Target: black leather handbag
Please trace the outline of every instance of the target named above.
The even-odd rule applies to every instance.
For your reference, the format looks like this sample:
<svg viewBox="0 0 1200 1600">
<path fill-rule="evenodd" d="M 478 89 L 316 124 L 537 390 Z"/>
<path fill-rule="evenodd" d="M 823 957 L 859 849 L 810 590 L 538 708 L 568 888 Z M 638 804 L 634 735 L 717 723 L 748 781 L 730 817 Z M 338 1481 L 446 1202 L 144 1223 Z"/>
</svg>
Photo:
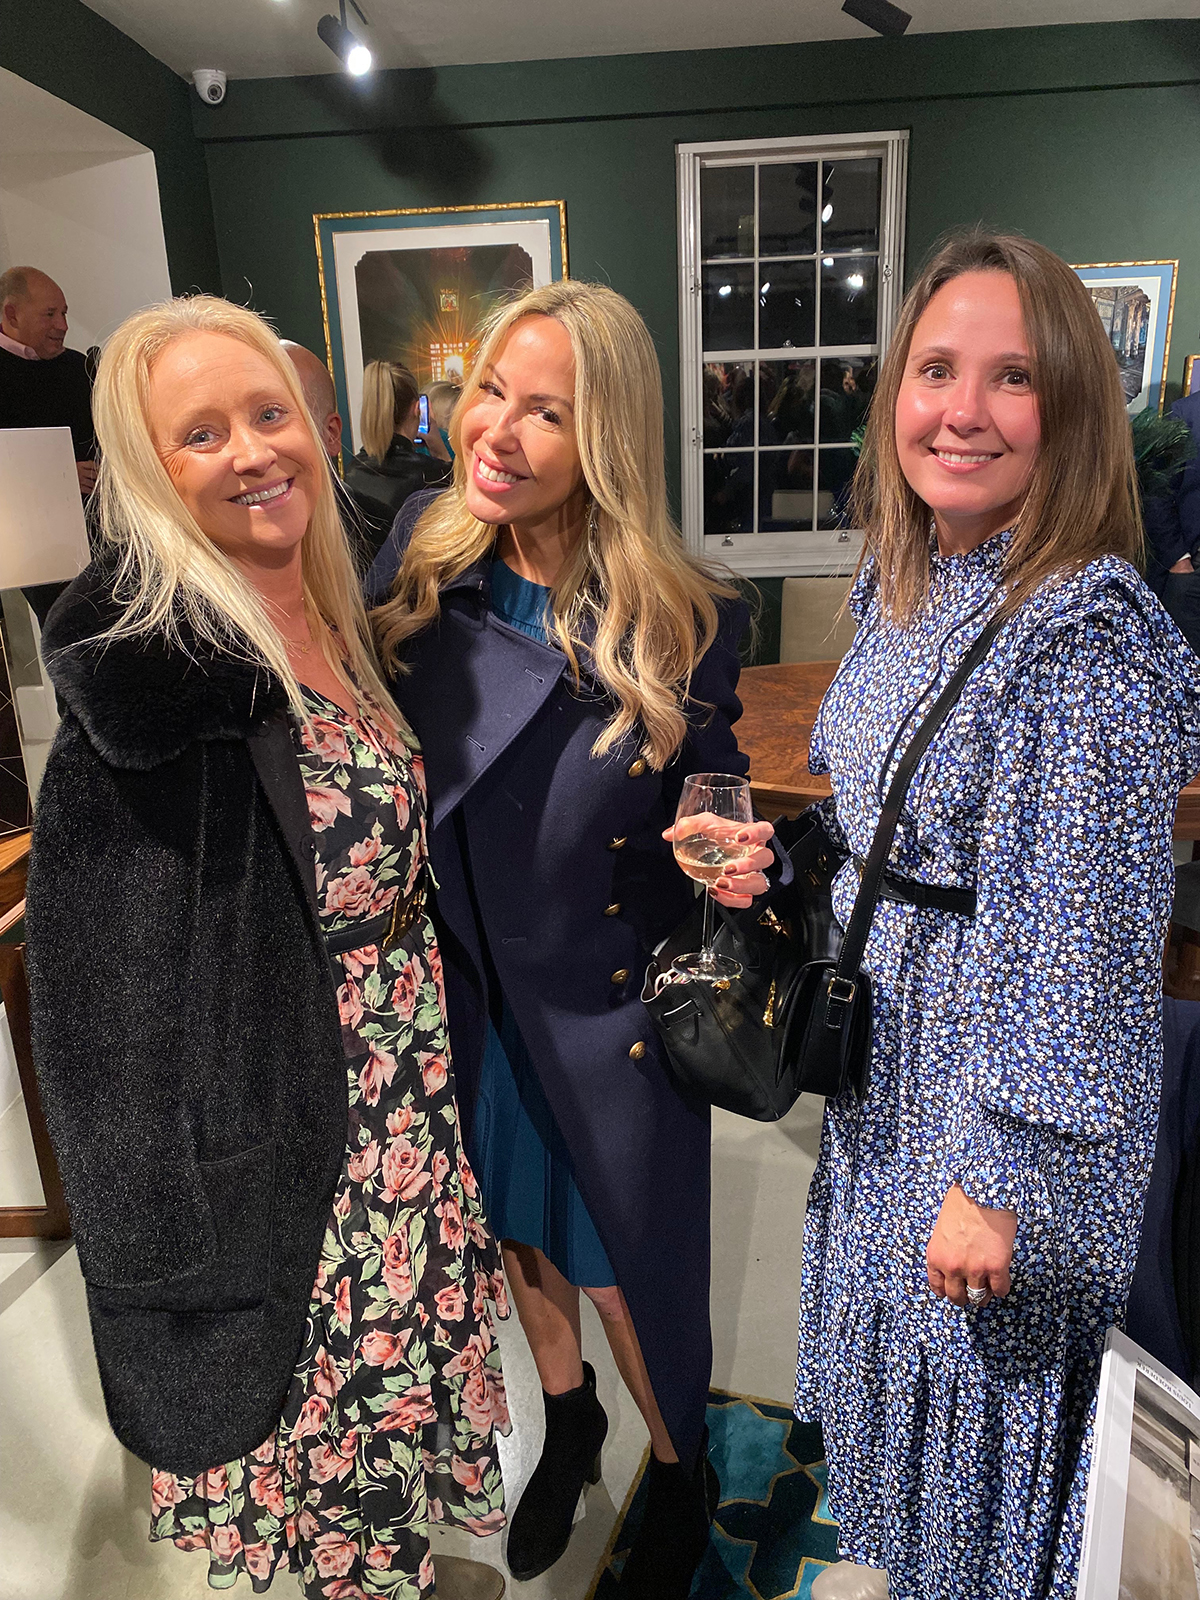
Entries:
<svg viewBox="0 0 1200 1600">
<path fill-rule="evenodd" d="M 860 1101 L 867 1091 L 872 1044 L 872 994 L 870 974 L 862 964 L 876 905 L 881 897 L 973 916 L 974 890 L 907 881 L 889 872 L 887 865 L 903 803 L 919 762 L 1003 625 L 997 618 L 980 633 L 913 736 L 891 782 L 867 859 L 859 863 L 860 885 L 844 935 L 833 914 L 831 885 L 849 856 L 827 833 L 817 806 L 776 828 L 792 863 L 793 882 L 743 913 L 719 906 L 715 950 L 741 963 L 741 977 L 712 983 L 667 978 L 674 957 L 701 947 L 702 900 L 658 950 L 648 969 L 642 997 L 660 1037 L 678 1087 L 727 1110 L 761 1121 L 779 1120 L 803 1091 L 834 1097 L 849 1089 Z"/>
</svg>

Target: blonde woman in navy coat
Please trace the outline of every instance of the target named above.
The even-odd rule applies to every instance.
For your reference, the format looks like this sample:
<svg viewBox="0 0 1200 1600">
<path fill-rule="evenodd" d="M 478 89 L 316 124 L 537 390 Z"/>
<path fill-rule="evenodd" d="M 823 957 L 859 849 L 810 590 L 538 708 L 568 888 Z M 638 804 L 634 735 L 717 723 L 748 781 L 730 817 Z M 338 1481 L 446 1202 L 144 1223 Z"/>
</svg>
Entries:
<svg viewBox="0 0 1200 1600">
<path fill-rule="evenodd" d="M 748 617 L 734 590 L 686 555 L 666 509 L 661 382 L 654 347 L 638 312 L 611 289 L 568 281 L 532 291 L 495 318 L 452 422 L 456 483 L 423 513 L 407 545 L 390 604 L 375 615 L 383 657 L 396 674 L 395 691 L 424 746 L 453 1054 L 474 1163 L 544 1390 L 547 1428 L 543 1456 L 512 1518 L 507 1557 L 515 1577 L 532 1578 L 563 1554 L 582 1485 L 596 1481 L 607 1422 L 579 1348 L 579 1288 L 598 1307 L 617 1365 L 649 1428 L 653 1448 L 648 1513 L 623 1573 L 622 1593 L 636 1600 L 684 1600 L 706 1544 L 717 1487 L 703 1447 L 709 1367 L 709 1108 L 683 1099 L 670 1082 L 639 995 L 649 952 L 685 916 L 694 891 L 673 861 L 668 835 L 684 777 L 696 771 L 746 772 L 731 726 L 739 715 L 737 646 Z M 746 829 L 746 855 L 716 887 L 725 904 L 744 906 L 766 887 L 768 823 Z"/>
</svg>

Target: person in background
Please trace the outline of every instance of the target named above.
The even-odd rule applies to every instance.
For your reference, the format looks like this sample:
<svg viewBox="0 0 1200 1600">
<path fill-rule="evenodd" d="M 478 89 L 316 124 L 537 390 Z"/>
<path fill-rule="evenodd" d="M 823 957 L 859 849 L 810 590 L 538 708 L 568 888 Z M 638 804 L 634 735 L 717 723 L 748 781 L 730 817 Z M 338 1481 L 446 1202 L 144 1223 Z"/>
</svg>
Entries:
<svg viewBox="0 0 1200 1600">
<path fill-rule="evenodd" d="M 685 776 L 698 771 L 746 772 L 734 732 L 739 643 L 748 609 L 725 577 L 685 554 L 667 507 L 660 366 L 646 325 L 630 303 L 606 287 L 572 281 L 537 288 L 495 314 L 453 420 L 456 483 L 424 512 L 404 554 L 392 601 L 372 617 L 395 690 L 424 748 L 453 1055 L 473 1133 L 468 1146 L 544 1392 L 544 1451 L 513 1515 L 506 1556 L 515 1578 L 531 1580 L 563 1555 L 583 1484 L 597 1481 L 608 1422 L 580 1346 L 580 1290 L 597 1307 L 617 1368 L 648 1426 L 652 1448 L 645 1515 L 622 1572 L 626 1600 L 684 1600 L 705 1549 L 719 1486 L 707 1459 L 705 1417 L 712 1358 L 709 1316 L 709 1108 L 675 1089 L 639 994 L 650 953 L 695 901 L 667 843 Z M 746 852 L 712 888 L 723 904 L 744 906 L 765 889 L 771 824 L 753 823 L 739 835 Z"/>
<path fill-rule="evenodd" d="M 0 274 L 0 429 L 68 427 L 71 432 L 80 492 L 86 501 L 96 484 L 96 447 L 91 408 L 91 379 L 84 354 L 66 347 L 68 306 L 62 290 L 47 274 L 33 267 L 15 266 Z M 31 586 L 23 591 L 42 626 L 52 604 L 66 587 L 65 582 Z"/>
<path fill-rule="evenodd" d="M 1135 568 L 1142 542 L 1132 440 L 1116 359 L 1081 279 L 1051 251 L 1025 238 L 970 233 L 945 244 L 905 298 L 876 391 L 854 488 L 865 557 L 849 603 L 859 628 L 816 718 L 809 765 L 833 784 L 825 809 L 853 856 L 834 885 L 834 911 L 845 926 L 891 779 L 916 729 L 973 643 L 994 618 L 1001 630 L 915 772 L 865 955 L 874 991 L 874 1040 L 867 1093 L 828 1099 L 804 1232 L 796 1414 L 822 1426 L 841 1560 L 816 1576 L 813 1600 L 1073 1600 L 1080 1559 L 1094 1407 L 1106 1331 L 1124 1320 L 1157 1128 L 1162 1060 L 1162 952 L 1174 882 L 1171 838 L 1178 792 L 1200 766 L 1200 676 L 1184 643 Z"/>
<path fill-rule="evenodd" d="M 1195 653 L 1200 656 L 1200 448 L 1165 494 L 1148 500 L 1145 509 L 1148 548 L 1147 579 Z M 1174 402 L 1170 414 L 1186 424 L 1200 447 L 1200 391 Z"/>
<path fill-rule="evenodd" d="M 505 1580 L 492 1566 L 430 1552 L 429 1523 L 440 1520 L 486 1535 L 504 1524 L 495 1432 L 508 1420 L 489 1300 L 505 1313 L 501 1265 L 461 1143 L 436 935 L 430 917 L 422 756 L 380 678 L 325 454 L 292 366 L 266 323 L 245 308 L 200 295 L 140 311 L 108 340 L 96 388 L 103 551 L 54 607 L 45 638 L 47 663 L 64 710 L 40 793 L 27 895 L 33 1059 L 72 1214 L 107 1411 L 121 1442 L 150 1464 L 151 1538 L 206 1554 L 210 1588 L 231 1589 L 243 1572 L 258 1593 L 290 1571 L 307 1600 L 372 1595 L 404 1600 L 500 1600 Z"/>
<path fill-rule="evenodd" d="M 428 405 L 431 428 L 436 428 L 451 460 L 455 457 L 449 434 L 450 423 L 454 408 L 462 391 L 461 386 L 444 380 L 431 385 L 426 394 Z M 428 446 L 423 435 L 418 434 L 417 445 L 428 452 Z"/>
<path fill-rule="evenodd" d="M 342 448 L 343 422 L 338 410 L 333 380 L 326 366 L 315 353 L 295 341 L 281 340 L 282 345 L 297 370 L 307 405 L 327 454 L 334 467 L 334 481 L 339 500 L 339 510 L 358 569 L 362 574 L 370 567 L 388 534 L 395 514 L 383 501 L 342 482 L 337 476 L 337 464 Z"/>
<path fill-rule="evenodd" d="M 364 371 L 361 428 L 363 448 L 350 462 L 345 476 L 348 487 L 386 502 L 395 517 L 408 497 L 422 488 L 444 486 L 451 481 L 452 465 L 449 450 L 433 427 L 426 439 L 428 451 L 418 451 L 415 442 L 420 424 L 419 387 L 413 373 L 398 363 L 379 361 L 369 363 Z"/>
</svg>

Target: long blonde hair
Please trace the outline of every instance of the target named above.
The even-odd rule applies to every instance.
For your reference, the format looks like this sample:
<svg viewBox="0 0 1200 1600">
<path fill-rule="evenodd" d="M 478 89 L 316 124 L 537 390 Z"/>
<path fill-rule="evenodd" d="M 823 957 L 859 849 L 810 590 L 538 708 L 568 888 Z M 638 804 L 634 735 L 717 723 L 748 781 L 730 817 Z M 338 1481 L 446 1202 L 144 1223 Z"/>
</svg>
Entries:
<svg viewBox="0 0 1200 1600">
<path fill-rule="evenodd" d="M 363 444 L 369 456 L 381 465 L 390 450 L 398 428 L 408 417 L 419 396 L 417 380 L 407 368 L 397 363 L 379 360 L 369 363 L 364 370 L 360 425 Z"/>
<path fill-rule="evenodd" d="M 440 611 L 439 589 L 489 553 L 498 529 L 473 517 L 465 501 L 466 462 L 460 445 L 463 419 L 516 322 L 541 314 L 559 320 L 569 335 L 575 363 L 574 419 L 583 475 L 592 500 L 584 531 L 566 560 L 551 595 L 552 626 L 578 684 L 581 653 L 617 705 L 592 750 L 599 757 L 640 726 L 645 757 L 658 770 L 669 762 L 687 736 L 684 708 L 693 671 L 715 637 L 718 623 L 716 600 L 737 592 L 708 568 L 686 556 L 668 510 L 663 455 L 663 404 L 659 363 L 644 321 L 629 302 L 607 287 L 573 280 L 534 289 L 496 311 L 485 330 L 478 358 L 454 413 L 450 431 L 455 457 L 454 485 L 423 514 L 414 532 L 390 602 L 373 615 L 385 668 L 398 669 L 404 641 L 434 623 Z"/>
<path fill-rule="evenodd" d="M 1040 414 L 1041 446 L 1005 559 L 1003 612 L 1011 613 L 1050 576 L 1074 573 L 1101 555 L 1111 553 L 1136 562 L 1142 552 L 1143 534 L 1131 432 L 1116 358 L 1085 286 L 1075 272 L 1049 249 L 1024 237 L 972 231 L 951 237 L 938 248 L 907 295 L 881 371 L 853 487 L 855 522 L 865 530 L 863 560 L 874 556 L 884 613 L 903 624 L 924 606 L 929 590 L 931 512 L 903 476 L 895 439 L 895 411 L 915 328 L 935 293 L 968 271 L 1008 274 L 1016 283 L 1032 360 L 1032 384 Z"/>
<path fill-rule="evenodd" d="M 282 638 L 257 591 L 234 562 L 209 539 L 184 504 L 155 449 L 149 414 L 150 373 L 156 360 L 171 342 L 196 332 L 221 334 L 247 345 L 268 361 L 291 405 L 308 430 L 318 465 L 316 503 L 302 546 L 304 600 L 310 616 L 336 629 L 350 672 L 326 650 L 329 664 L 363 708 L 365 694 L 389 713 L 393 707 L 376 665 L 356 572 L 340 520 L 327 457 L 306 404 L 296 370 L 270 327 L 257 314 L 216 297 L 198 296 L 158 303 L 128 318 L 106 342 L 93 394 L 94 423 L 102 454 L 97 491 L 103 537 L 120 552 L 114 591 L 125 610 L 107 636 L 122 638 L 159 632 L 181 645 L 186 631 L 218 651 L 243 654 L 265 666 L 281 681 L 295 710 L 304 715 L 303 699 Z"/>
</svg>

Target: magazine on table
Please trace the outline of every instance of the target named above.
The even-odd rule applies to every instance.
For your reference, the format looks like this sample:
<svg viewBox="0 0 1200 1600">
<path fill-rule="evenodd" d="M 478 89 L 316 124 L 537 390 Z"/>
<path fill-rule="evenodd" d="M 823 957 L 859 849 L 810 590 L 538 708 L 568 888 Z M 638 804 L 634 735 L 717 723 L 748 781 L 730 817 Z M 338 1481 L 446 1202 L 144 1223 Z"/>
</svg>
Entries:
<svg viewBox="0 0 1200 1600">
<path fill-rule="evenodd" d="M 1200 1395 L 1116 1328 L 1109 1330 L 1102 1364 L 1077 1600 L 1200 1600 Z"/>
</svg>

